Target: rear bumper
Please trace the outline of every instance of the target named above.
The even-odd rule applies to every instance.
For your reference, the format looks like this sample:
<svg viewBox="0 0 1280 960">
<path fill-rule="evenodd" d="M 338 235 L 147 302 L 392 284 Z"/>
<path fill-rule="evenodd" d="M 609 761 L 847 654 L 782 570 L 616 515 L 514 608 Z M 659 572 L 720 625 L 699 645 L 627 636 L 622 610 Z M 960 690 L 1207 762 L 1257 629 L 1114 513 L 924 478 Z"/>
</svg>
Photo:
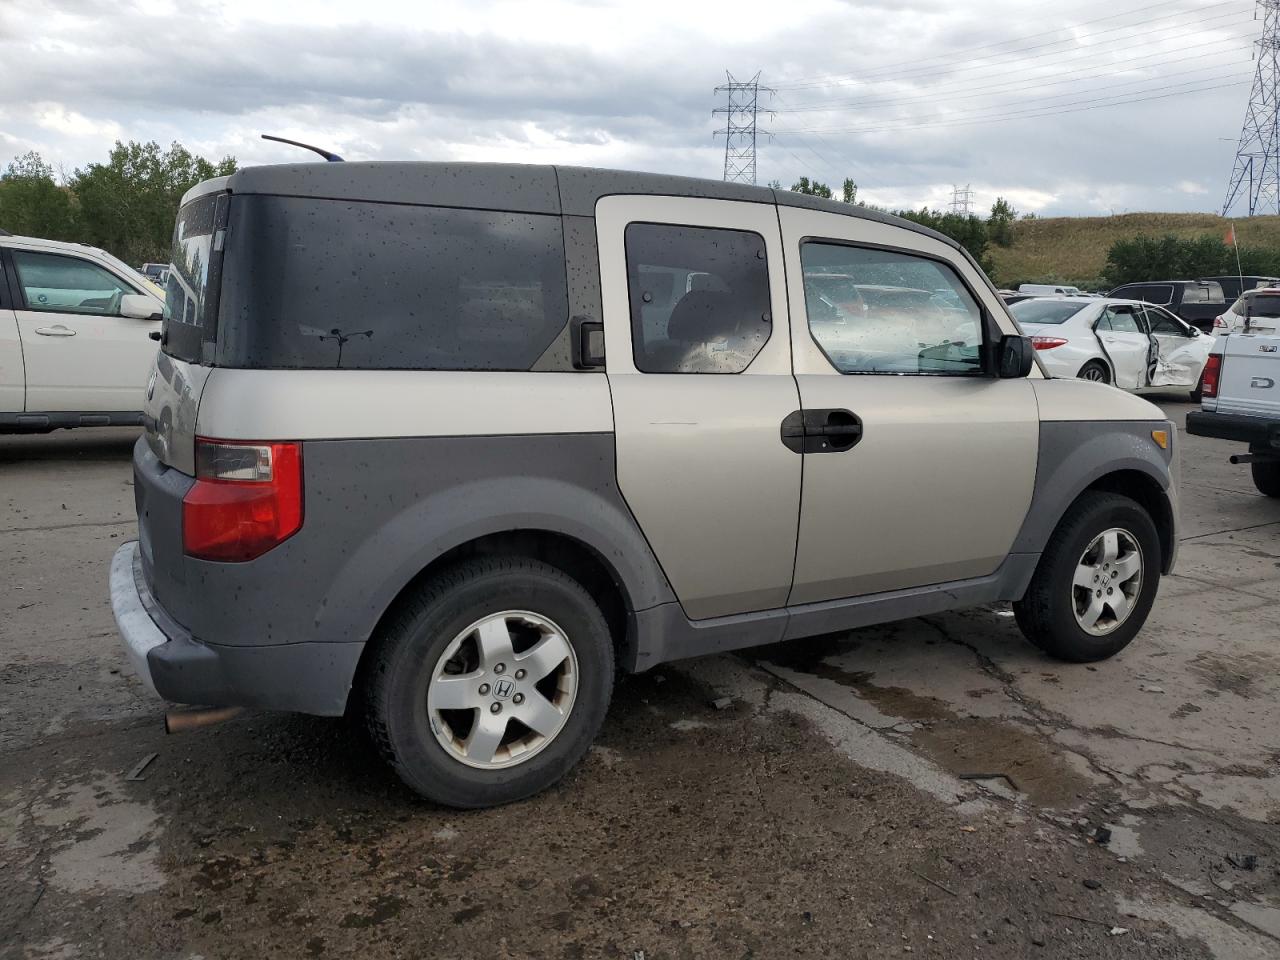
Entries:
<svg viewBox="0 0 1280 960">
<path fill-rule="evenodd" d="M 1264 417 L 1196 411 L 1187 414 L 1186 431 L 1193 435 L 1243 442 L 1253 447 L 1269 447 L 1280 451 L 1280 421 Z"/>
<path fill-rule="evenodd" d="M 239 706 L 331 716 L 342 715 L 364 643 L 300 643 L 265 645 L 220 645 L 199 642 L 165 613 L 152 596 L 143 574 L 138 541 L 123 544 L 113 557 L 110 579 L 112 607 L 128 659 L 146 686 L 164 699 L 178 703 L 214 706 Z"/>
</svg>

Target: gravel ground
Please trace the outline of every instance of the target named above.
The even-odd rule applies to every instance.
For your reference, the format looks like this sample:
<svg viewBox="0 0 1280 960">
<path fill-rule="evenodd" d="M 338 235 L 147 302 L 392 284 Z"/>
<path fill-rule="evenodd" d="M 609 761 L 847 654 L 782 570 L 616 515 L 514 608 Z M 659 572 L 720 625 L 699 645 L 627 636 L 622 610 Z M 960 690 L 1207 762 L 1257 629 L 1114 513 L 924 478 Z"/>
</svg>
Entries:
<svg viewBox="0 0 1280 960">
<path fill-rule="evenodd" d="M 0 440 L 0 547 L 7 589 L 0 597 L 0 957 L 619 957 L 1014 957 L 1272 958 L 1280 955 L 1280 605 L 1280 504 L 1256 496 L 1244 470 L 1224 463 L 1232 445 L 1184 437 L 1183 552 L 1144 634 L 1115 660 L 1089 667 L 1055 664 L 1021 641 L 1006 609 L 997 606 L 676 665 L 621 681 L 604 732 L 583 766 L 546 795 L 499 810 L 462 814 L 432 807 L 403 789 L 347 722 L 257 713 L 181 737 L 163 735 L 160 707 L 129 673 L 115 635 L 105 588 L 108 557 L 134 531 L 128 458 L 134 431 L 108 430 Z M 139 781 L 125 776 L 154 752 Z M 1164 404 L 1180 420 L 1188 405 Z"/>
</svg>

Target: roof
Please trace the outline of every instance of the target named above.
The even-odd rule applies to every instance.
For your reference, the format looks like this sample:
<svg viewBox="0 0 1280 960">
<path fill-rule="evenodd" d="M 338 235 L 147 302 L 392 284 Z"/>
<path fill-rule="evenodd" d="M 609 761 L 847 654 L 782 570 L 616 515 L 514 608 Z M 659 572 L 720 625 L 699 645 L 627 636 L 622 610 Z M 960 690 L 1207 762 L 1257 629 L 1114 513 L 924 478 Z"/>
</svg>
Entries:
<svg viewBox="0 0 1280 960">
<path fill-rule="evenodd" d="M 246 167 L 233 174 L 197 185 L 184 196 L 183 202 L 223 188 L 239 194 L 266 194 L 342 200 L 462 207 L 521 213 L 539 213 L 593 217 L 596 203 L 603 196 L 618 194 L 650 194 L 756 202 L 823 211 L 896 226 L 940 241 L 955 249 L 962 249 L 957 242 L 927 227 L 864 207 L 771 188 L 697 178 L 583 167 L 522 164 L 369 161 L 332 163 L 309 162 Z"/>
<path fill-rule="evenodd" d="M 77 242 L 61 241 L 2 233 L 7 243 L 50 250 L 68 252 L 83 252 L 87 250 L 103 253 L 100 249 L 88 244 Z"/>
</svg>

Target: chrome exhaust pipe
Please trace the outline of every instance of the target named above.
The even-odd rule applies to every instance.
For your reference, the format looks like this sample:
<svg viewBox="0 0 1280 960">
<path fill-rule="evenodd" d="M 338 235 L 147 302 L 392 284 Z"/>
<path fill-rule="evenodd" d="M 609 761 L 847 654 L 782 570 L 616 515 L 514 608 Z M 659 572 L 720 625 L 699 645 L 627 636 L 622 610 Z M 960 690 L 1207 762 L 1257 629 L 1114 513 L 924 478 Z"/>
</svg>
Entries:
<svg viewBox="0 0 1280 960">
<path fill-rule="evenodd" d="M 243 707 L 222 707 L 218 708 L 202 708 L 190 710 L 170 710 L 165 713 L 164 725 L 166 734 L 179 733 L 214 725 L 235 718 L 245 711 Z"/>
</svg>

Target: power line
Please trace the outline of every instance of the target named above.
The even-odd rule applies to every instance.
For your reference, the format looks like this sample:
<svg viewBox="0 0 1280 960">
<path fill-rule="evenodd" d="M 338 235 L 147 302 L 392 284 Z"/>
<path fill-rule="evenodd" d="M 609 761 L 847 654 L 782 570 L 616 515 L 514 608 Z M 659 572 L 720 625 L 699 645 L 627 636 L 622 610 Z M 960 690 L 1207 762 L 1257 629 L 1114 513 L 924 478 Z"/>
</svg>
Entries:
<svg viewBox="0 0 1280 960">
<path fill-rule="evenodd" d="M 1080 82 L 1077 78 L 1099 79 L 1122 75 L 1135 66 L 1152 60 L 1169 61 L 1166 52 L 1127 60 L 1119 70 L 1100 72 L 1092 67 L 1050 75 L 1050 79 L 1029 82 L 1024 78 L 953 89 L 941 96 L 935 93 L 892 98 L 859 98 L 825 101 L 807 101 L 785 111 L 789 114 L 831 112 L 843 107 L 856 107 L 861 110 L 879 109 L 884 107 L 923 102 L 938 103 L 977 98 L 1012 88 L 1020 91 Z M 1186 46 L 1183 51 L 1206 47 L 1218 47 L 1225 43 L 1232 43 L 1254 36 L 1251 32 Z M 1179 57 L 1178 66 L 1189 62 L 1214 57 L 1222 57 L 1227 51 L 1218 49 L 1190 57 Z M 1179 69 L 1178 76 L 1185 74 Z"/>
<path fill-rule="evenodd" d="M 999 117 L 1022 111 L 1051 109 L 1105 101 L 1120 97 L 1135 96 L 1159 90 L 1170 90 L 1220 80 L 1244 78 L 1249 75 L 1237 73 L 1223 73 L 1171 85 L 1163 78 L 1149 78 L 1136 82 L 1146 86 L 1121 94 L 1110 94 L 1100 97 L 1090 97 L 1055 103 L 1069 97 L 1076 97 L 1081 94 L 1096 93 L 1100 88 L 1055 94 L 1047 97 L 1026 99 L 1009 103 L 997 103 L 944 115 L 937 122 L 966 118 Z M 902 117 L 885 120 L 872 129 L 895 129 L 933 123 L 933 119 L 925 117 Z M 866 128 L 821 128 L 820 132 L 837 133 L 857 132 Z M 801 128 L 802 132 L 814 133 L 820 130 Z M 1134 84 L 1122 84 L 1114 86 L 1131 86 Z"/>
<path fill-rule="evenodd" d="M 1222 0 L 1193 11 L 1183 10 L 1156 17 L 1146 18 L 1140 23 L 1123 24 L 1106 30 L 1091 32 L 1053 41 L 999 52 L 991 56 L 959 61 L 949 60 L 957 53 L 970 52 L 984 47 L 964 48 L 926 58 L 883 65 L 859 74 L 832 75 L 824 78 L 794 81 L 779 84 L 780 89 L 794 91 L 804 88 L 827 86 L 847 81 L 862 82 L 909 78 L 916 75 L 936 73 L 939 69 L 956 70 L 968 63 L 990 64 L 990 60 L 1028 51 L 1066 44 L 1080 46 L 1082 41 L 1127 29 L 1140 28 L 1141 35 L 1148 36 L 1155 32 L 1182 27 L 1199 25 L 1239 15 L 1243 10 L 1152 29 L 1154 24 L 1184 16 L 1190 13 L 1200 13 L 1217 8 L 1241 5 L 1241 0 Z M 1018 43 L 1081 26 L 1130 15 L 1158 7 L 1167 8 L 1167 4 L 1152 4 L 1121 14 L 1085 22 L 1002 42 L 1006 44 Z M 1111 39 L 1093 47 L 1130 39 L 1140 34 L 1130 34 L 1125 36 Z M 927 67 L 920 66 L 932 60 L 947 60 L 944 64 Z M 900 65 L 913 68 L 903 73 L 896 70 Z M 1022 57 L 1010 62 L 1028 59 Z"/>
<path fill-rule="evenodd" d="M 1206 86 L 1184 91 L 1119 100 L 1113 103 L 1104 103 L 1100 101 L 1082 101 L 1093 106 L 1080 106 L 1069 109 L 1053 109 L 1031 108 L 1027 111 L 1020 111 L 998 116 L 959 120 L 924 120 L 889 126 L 837 129 L 823 129 L 824 133 L 855 134 L 879 133 L 912 128 L 954 126 L 1003 122 L 1011 120 L 1056 116 L 1133 103 L 1143 103 L 1247 85 L 1248 79 L 1235 82 Z M 802 130 L 803 133 L 817 133 L 811 130 Z M 1267 0 L 1279 4 L 1280 0 Z"/>
<path fill-rule="evenodd" d="M 1232 173 L 1223 207 L 1226 216 L 1243 193 L 1249 217 L 1268 209 L 1280 213 L 1280 106 L 1277 100 L 1280 89 L 1280 0 L 1258 0 L 1257 5 L 1263 12 L 1263 31 L 1256 45 L 1257 63 L 1245 118 L 1237 147 Z"/>
</svg>

